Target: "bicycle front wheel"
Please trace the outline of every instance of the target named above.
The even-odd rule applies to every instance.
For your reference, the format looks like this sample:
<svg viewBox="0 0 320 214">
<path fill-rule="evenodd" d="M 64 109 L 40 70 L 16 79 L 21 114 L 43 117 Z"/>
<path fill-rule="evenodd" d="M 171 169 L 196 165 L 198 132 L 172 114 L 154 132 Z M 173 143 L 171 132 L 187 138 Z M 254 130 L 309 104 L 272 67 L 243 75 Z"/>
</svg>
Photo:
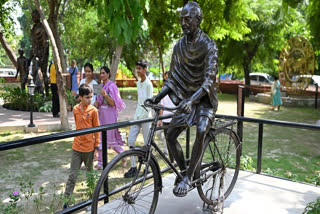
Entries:
<svg viewBox="0 0 320 214">
<path fill-rule="evenodd" d="M 211 133 L 207 135 L 205 142 L 205 146 L 203 155 L 201 161 L 201 166 L 198 167 L 195 173 L 195 179 L 200 179 L 201 184 L 197 187 L 199 195 L 205 203 L 213 206 L 217 205 L 219 201 L 222 201 L 228 197 L 235 185 L 238 175 L 240 167 L 240 162 L 241 148 L 240 143 L 235 133 L 230 129 L 226 128 L 222 128 L 214 131 L 210 131 Z M 214 139 L 211 137 L 214 136 Z"/>
<path fill-rule="evenodd" d="M 161 190 L 161 178 L 155 162 L 151 157 L 149 163 L 148 172 L 145 176 L 145 171 L 147 162 L 145 160 L 145 152 L 137 150 L 130 150 L 122 153 L 117 156 L 110 162 L 102 173 L 100 178 L 95 188 L 95 191 L 93 197 L 91 214 L 102 213 L 108 214 L 129 213 L 137 213 L 141 214 L 150 213 L 154 213 L 157 205 L 159 193 Z M 126 179 L 124 175 L 131 167 L 131 160 L 134 159 L 136 163 L 137 170 L 132 177 Z M 102 200 L 99 204 L 99 195 L 103 194 L 103 190 L 107 187 L 108 190 L 108 203 L 103 204 Z M 99 205 L 101 205 L 98 213 L 97 210 Z M 107 186 L 102 188 L 106 184 Z"/>
</svg>

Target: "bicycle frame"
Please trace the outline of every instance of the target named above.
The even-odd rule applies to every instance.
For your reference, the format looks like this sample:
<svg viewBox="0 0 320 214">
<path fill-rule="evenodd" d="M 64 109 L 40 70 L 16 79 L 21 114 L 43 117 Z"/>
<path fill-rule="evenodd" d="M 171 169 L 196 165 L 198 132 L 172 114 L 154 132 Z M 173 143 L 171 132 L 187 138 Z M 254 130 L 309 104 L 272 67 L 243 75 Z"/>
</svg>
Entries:
<svg viewBox="0 0 320 214">
<path fill-rule="evenodd" d="M 172 109 L 155 105 L 146 105 L 145 101 L 145 105 L 149 107 L 153 107 L 153 108 L 155 112 L 155 116 L 148 134 L 148 140 L 146 146 L 145 144 L 146 150 L 146 154 L 144 160 L 146 162 L 146 166 L 143 179 L 142 181 L 143 185 L 140 188 L 137 194 L 138 195 L 139 195 L 145 182 L 147 178 L 148 171 L 150 158 L 151 158 L 153 148 L 151 147 L 154 147 L 156 151 L 160 154 L 161 157 L 169 166 L 176 174 L 180 179 L 183 179 L 183 176 L 181 174 L 165 155 L 154 141 L 154 135 L 156 130 L 159 129 L 163 129 L 163 127 L 157 128 L 157 123 L 159 119 L 160 111 L 161 109 L 165 110 L 165 109 L 170 111 L 178 109 L 176 108 Z M 221 126 L 212 129 L 215 130 L 229 126 L 235 124 L 234 120 L 233 122 L 227 123 L 225 123 Z M 191 182 L 191 187 L 196 187 L 198 185 L 194 185 L 197 183 L 202 181 L 201 179 L 197 179 L 196 181 Z M 215 142 L 214 143 L 214 147 L 217 149 L 220 160 L 224 161 L 223 160 L 221 156 L 220 152 Z M 166 127 L 166 128 L 171 127 L 177 127 L 182 126 L 187 124 L 174 124 Z M 220 168 L 221 169 L 217 169 L 214 173 L 215 174 L 219 173 L 222 169 Z M 209 136 L 213 139 L 214 139 L 214 135 L 213 137 L 211 133 Z M 129 192 L 131 188 L 131 186 L 130 185 L 127 192 Z M 136 180 L 138 175 L 136 175 L 134 179 L 135 180 Z M 223 167 L 224 167 L 224 162 L 223 164 L 222 168 Z"/>
<path fill-rule="evenodd" d="M 151 155 L 152 151 L 152 147 L 154 147 L 156 151 L 160 154 L 161 157 L 169 166 L 176 174 L 179 178 L 183 179 L 183 177 L 181 174 L 165 155 L 159 147 L 154 141 L 154 137 L 155 131 L 170 127 L 177 127 L 182 126 L 187 124 L 175 124 L 167 126 L 157 127 L 157 123 L 159 119 L 160 111 L 162 107 L 158 106 L 154 109 L 155 113 L 155 116 L 151 126 L 150 131 L 148 135 L 148 140 L 146 146 L 147 147 L 145 160 L 147 163 L 147 168 Z M 225 123 L 217 127 L 210 129 L 216 130 L 230 126 L 236 123 L 235 121 L 231 121 L 233 122 Z M 214 141 L 214 145 L 218 152 L 219 158 L 219 159 L 223 161 L 219 150 L 215 142 Z M 219 173 L 222 169 L 218 169 L 215 173 Z M 195 184 L 198 180 L 192 182 L 191 185 Z M 174 110 L 169 108 L 163 107 L 165 109 L 172 110 Z M 211 138 L 214 139 L 214 136 L 210 135 Z M 210 131 L 208 134 L 211 133 Z M 146 173 L 145 176 L 146 178 Z"/>
<path fill-rule="evenodd" d="M 148 135 L 148 139 L 147 146 L 146 144 L 147 150 L 145 160 L 148 161 L 150 160 L 151 155 L 152 151 L 152 147 L 154 147 L 157 152 L 159 153 L 162 158 L 176 174 L 178 176 L 182 179 L 183 177 L 179 171 L 176 168 L 165 155 L 159 147 L 154 141 L 153 136 L 154 138 L 154 134 L 157 129 L 157 123 L 159 119 L 160 110 L 159 109 L 155 109 L 155 116 L 151 126 L 150 131 Z M 181 124 L 178 124 L 174 125 L 169 127 L 176 127 L 181 126 Z"/>
</svg>

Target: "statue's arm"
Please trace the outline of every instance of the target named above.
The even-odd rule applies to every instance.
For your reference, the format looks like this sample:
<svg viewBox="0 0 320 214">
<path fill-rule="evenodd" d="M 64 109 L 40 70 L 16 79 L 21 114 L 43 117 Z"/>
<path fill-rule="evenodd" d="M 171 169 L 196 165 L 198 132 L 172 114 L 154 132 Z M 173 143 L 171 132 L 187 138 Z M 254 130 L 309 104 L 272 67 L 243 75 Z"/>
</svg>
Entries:
<svg viewBox="0 0 320 214">
<path fill-rule="evenodd" d="M 205 70 L 205 77 L 204 81 L 201 86 L 202 89 L 207 93 L 209 97 L 214 95 L 212 95 L 212 94 L 214 90 L 216 81 L 216 75 L 218 72 L 218 50 L 214 42 L 213 42 L 205 59 L 205 65 L 206 63 Z"/>
<path fill-rule="evenodd" d="M 17 76 L 20 71 L 19 66 L 18 64 L 17 69 L 17 71 L 15 77 L 16 80 L 17 78 Z"/>
<path fill-rule="evenodd" d="M 199 88 L 190 98 L 191 103 L 194 104 L 200 100 L 206 93 L 206 92 L 203 88 Z"/>
<path fill-rule="evenodd" d="M 164 85 L 159 93 L 153 97 L 151 99 L 154 104 L 158 104 L 161 100 L 164 97 L 169 93 L 171 89 L 166 85 Z"/>
</svg>

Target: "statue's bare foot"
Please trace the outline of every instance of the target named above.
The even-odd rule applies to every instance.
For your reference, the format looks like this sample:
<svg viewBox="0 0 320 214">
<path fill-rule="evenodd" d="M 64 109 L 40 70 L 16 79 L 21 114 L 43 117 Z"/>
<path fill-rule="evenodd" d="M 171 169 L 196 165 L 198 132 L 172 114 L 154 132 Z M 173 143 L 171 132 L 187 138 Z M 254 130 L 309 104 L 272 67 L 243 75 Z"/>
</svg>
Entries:
<svg viewBox="0 0 320 214">
<path fill-rule="evenodd" d="M 190 185 L 191 182 L 190 181 L 188 177 L 186 176 L 185 176 L 182 181 L 181 181 L 175 186 L 173 190 L 173 194 L 178 197 L 183 197 L 187 195 Z"/>
</svg>

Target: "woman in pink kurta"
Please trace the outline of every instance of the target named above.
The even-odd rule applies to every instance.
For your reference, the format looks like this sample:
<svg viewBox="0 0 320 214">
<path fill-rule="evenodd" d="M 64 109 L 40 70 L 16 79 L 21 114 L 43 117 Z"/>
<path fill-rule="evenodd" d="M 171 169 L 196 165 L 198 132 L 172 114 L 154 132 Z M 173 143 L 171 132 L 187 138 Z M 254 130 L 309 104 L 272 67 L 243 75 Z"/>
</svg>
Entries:
<svg viewBox="0 0 320 214">
<path fill-rule="evenodd" d="M 104 125 L 109 124 L 116 123 L 118 118 L 118 112 L 122 111 L 125 107 L 124 103 L 121 99 L 118 89 L 115 83 L 109 79 L 110 77 L 110 71 L 108 67 L 105 66 L 100 69 L 100 78 L 102 83 L 101 95 L 97 96 L 95 105 L 99 110 L 99 117 L 100 125 Z M 118 129 L 107 130 L 107 147 L 115 150 L 118 154 L 124 151 L 122 147 L 123 143 Z M 95 169 L 102 169 L 102 147 L 100 142 L 98 163 Z"/>
</svg>

